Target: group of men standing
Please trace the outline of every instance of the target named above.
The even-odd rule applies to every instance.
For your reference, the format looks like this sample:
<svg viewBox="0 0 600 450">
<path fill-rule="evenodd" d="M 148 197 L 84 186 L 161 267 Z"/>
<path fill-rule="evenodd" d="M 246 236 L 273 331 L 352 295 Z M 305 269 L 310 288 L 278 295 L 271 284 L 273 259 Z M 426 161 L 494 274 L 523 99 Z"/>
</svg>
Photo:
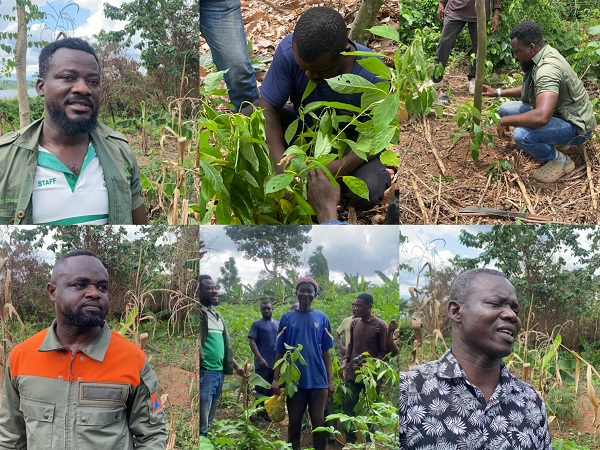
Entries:
<svg viewBox="0 0 600 450">
<path fill-rule="evenodd" d="M 334 376 L 330 350 L 334 348 L 334 341 L 329 320 L 326 314 L 312 307 L 312 302 L 319 293 L 318 283 L 312 277 L 302 277 L 297 280 L 295 287 L 297 302 L 277 320 L 273 319 L 273 304 L 269 301 L 263 301 L 260 306 L 262 318 L 254 321 L 248 333 L 249 344 L 254 357 L 254 371 L 271 384 L 271 389 L 257 387 L 257 393 L 266 397 L 280 392 L 280 366 L 275 367 L 275 363 L 284 356 L 288 348 L 302 346 L 301 354 L 307 364 L 298 364 L 300 375 L 296 394 L 286 398 L 289 423 L 287 440 L 294 450 L 299 449 L 303 418 L 307 410 L 313 428 L 325 425 L 325 413 L 329 398 L 334 390 Z M 237 367 L 239 376 L 246 376 L 234 360 L 230 345 L 230 339 L 223 320 L 213 307 L 219 304 L 214 281 L 207 276 L 201 275 L 200 282 L 201 324 L 215 324 L 201 327 L 200 373 L 201 435 L 207 435 L 209 426 L 215 416 L 218 399 L 221 393 L 223 374 L 231 374 L 233 368 Z M 370 294 L 364 293 L 357 296 L 352 303 L 353 317 L 345 337 L 343 349 L 342 373 L 348 390 L 342 409 L 345 414 L 352 416 L 364 384 L 354 380 L 367 354 L 372 357 L 382 359 L 388 354 L 394 355 L 399 351 L 392 337 L 398 323 L 394 319 L 389 326 L 381 319 L 372 314 L 373 298 Z M 326 450 L 327 433 L 318 432 L 313 434 L 313 447 L 317 450 Z M 220 366 L 207 364 L 207 355 L 214 355 L 218 352 L 222 362 Z M 350 443 L 357 441 L 353 429 L 346 434 L 346 441 Z M 214 378 L 220 382 L 217 388 L 210 380 Z M 264 413 L 263 418 L 270 420 Z"/>
</svg>

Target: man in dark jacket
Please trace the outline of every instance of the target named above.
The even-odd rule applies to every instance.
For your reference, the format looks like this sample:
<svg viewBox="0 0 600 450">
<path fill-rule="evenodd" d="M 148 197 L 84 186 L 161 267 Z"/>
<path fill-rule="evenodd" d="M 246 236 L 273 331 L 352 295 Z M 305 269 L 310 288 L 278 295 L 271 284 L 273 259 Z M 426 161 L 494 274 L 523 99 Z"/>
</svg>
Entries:
<svg viewBox="0 0 600 450">
<path fill-rule="evenodd" d="M 200 436 L 207 436 L 209 427 L 215 416 L 219 398 L 221 394 L 224 379 L 224 375 L 232 375 L 234 370 L 239 376 L 244 377 L 244 372 L 234 359 L 230 340 L 223 317 L 213 308 L 219 304 L 218 290 L 211 277 L 207 275 L 200 275 L 199 280 L 200 314 Z"/>
</svg>

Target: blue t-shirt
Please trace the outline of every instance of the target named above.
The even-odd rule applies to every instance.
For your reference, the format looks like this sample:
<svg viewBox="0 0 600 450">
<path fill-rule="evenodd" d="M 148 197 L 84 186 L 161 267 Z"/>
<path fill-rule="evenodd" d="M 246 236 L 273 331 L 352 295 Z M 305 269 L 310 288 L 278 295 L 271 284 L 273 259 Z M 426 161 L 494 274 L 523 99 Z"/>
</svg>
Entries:
<svg viewBox="0 0 600 450">
<path fill-rule="evenodd" d="M 323 389 L 328 387 L 327 374 L 323 357 L 323 352 L 333 348 L 334 344 L 329 320 L 322 311 L 313 309 L 305 312 L 292 310 L 283 314 L 280 321 L 277 340 L 275 347 L 276 351 L 283 354 L 286 350 L 284 344 L 295 347 L 301 343 L 303 347 L 301 353 L 307 364 L 296 363 L 301 373 L 298 387 L 305 389 Z"/>
<path fill-rule="evenodd" d="M 290 98 L 296 112 L 301 106 L 301 99 L 309 80 L 296 62 L 293 52 L 292 43 L 292 33 L 287 36 L 279 43 L 270 66 L 260 88 L 260 94 L 268 103 L 277 108 L 283 107 Z M 304 105 L 316 101 L 333 101 L 345 103 L 360 107 L 362 94 L 344 94 L 338 93 L 330 88 L 327 82 L 317 84 L 314 90 L 302 103 Z M 368 71 L 355 62 L 351 73 L 358 75 L 373 83 L 381 81 L 376 75 Z M 359 51 L 372 51 L 366 47 L 348 40 Z M 361 59 L 365 57 L 355 57 Z"/>
<path fill-rule="evenodd" d="M 261 355 L 268 364 L 269 368 L 273 368 L 276 356 L 275 345 L 279 323 L 277 320 L 266 320 L 262 318 L 252 323 L 248 336 L 248 338 L 252 338 L 256 343 L 258 349 Z M 254 364 L 255 368 L 259 368 L 258 360 L 254 357 Z"/>
</svg>

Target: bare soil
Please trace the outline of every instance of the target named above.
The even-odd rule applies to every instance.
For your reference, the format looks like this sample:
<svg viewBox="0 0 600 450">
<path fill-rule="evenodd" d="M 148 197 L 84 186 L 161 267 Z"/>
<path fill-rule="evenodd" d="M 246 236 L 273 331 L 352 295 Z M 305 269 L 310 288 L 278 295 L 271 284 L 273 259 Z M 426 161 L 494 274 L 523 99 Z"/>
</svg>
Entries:
<svg viewBox="0 0 600 450">
<path fill-rule="evenodd" d="M 165 366 L 158 365 L 155 369 L 163 391 L 164 393 L 168 394 L 168 405 L 187 406 L 191 404 L 190 387 L 192 382 L 197 378 L 193 373 L 177 367 Z"/>
</svg>

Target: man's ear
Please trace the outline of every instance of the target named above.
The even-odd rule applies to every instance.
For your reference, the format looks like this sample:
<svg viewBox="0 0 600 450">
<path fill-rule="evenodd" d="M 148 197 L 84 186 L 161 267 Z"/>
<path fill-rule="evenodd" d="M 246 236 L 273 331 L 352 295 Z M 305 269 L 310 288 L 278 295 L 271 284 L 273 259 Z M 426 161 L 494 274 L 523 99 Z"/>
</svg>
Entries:
<svg viewBox="0 0 600 450">
<path fill-rule="evenodd" d="M 56 287 L 53 283 L 49 282 L 48 284 L 47 282 L 46 289 L 48 294 L 51 300 L 54 302 L 56 297 L 55 298 Z"/>
<path fill-rule="evenodd" d="M 448 303 L 448 314 L 451 320 L 456 323 L 462 323 L 462 319 L 463 305 L 457 301 L 451 300 Z"/>
<path fill-rule="evenodd" d="M 43 79 L 39 78 L 38 78 L 36 82 L 36 90 L 37 94 L 41 97 L 44 97 L 44 90 L 45 82 Z"/>
<path fill-rule="evenodd" d="M 353 51 L 353 49 L 352 45 L 348 42 L 347 41 L 344 51 L 349 52 Z"/>
</svg>

